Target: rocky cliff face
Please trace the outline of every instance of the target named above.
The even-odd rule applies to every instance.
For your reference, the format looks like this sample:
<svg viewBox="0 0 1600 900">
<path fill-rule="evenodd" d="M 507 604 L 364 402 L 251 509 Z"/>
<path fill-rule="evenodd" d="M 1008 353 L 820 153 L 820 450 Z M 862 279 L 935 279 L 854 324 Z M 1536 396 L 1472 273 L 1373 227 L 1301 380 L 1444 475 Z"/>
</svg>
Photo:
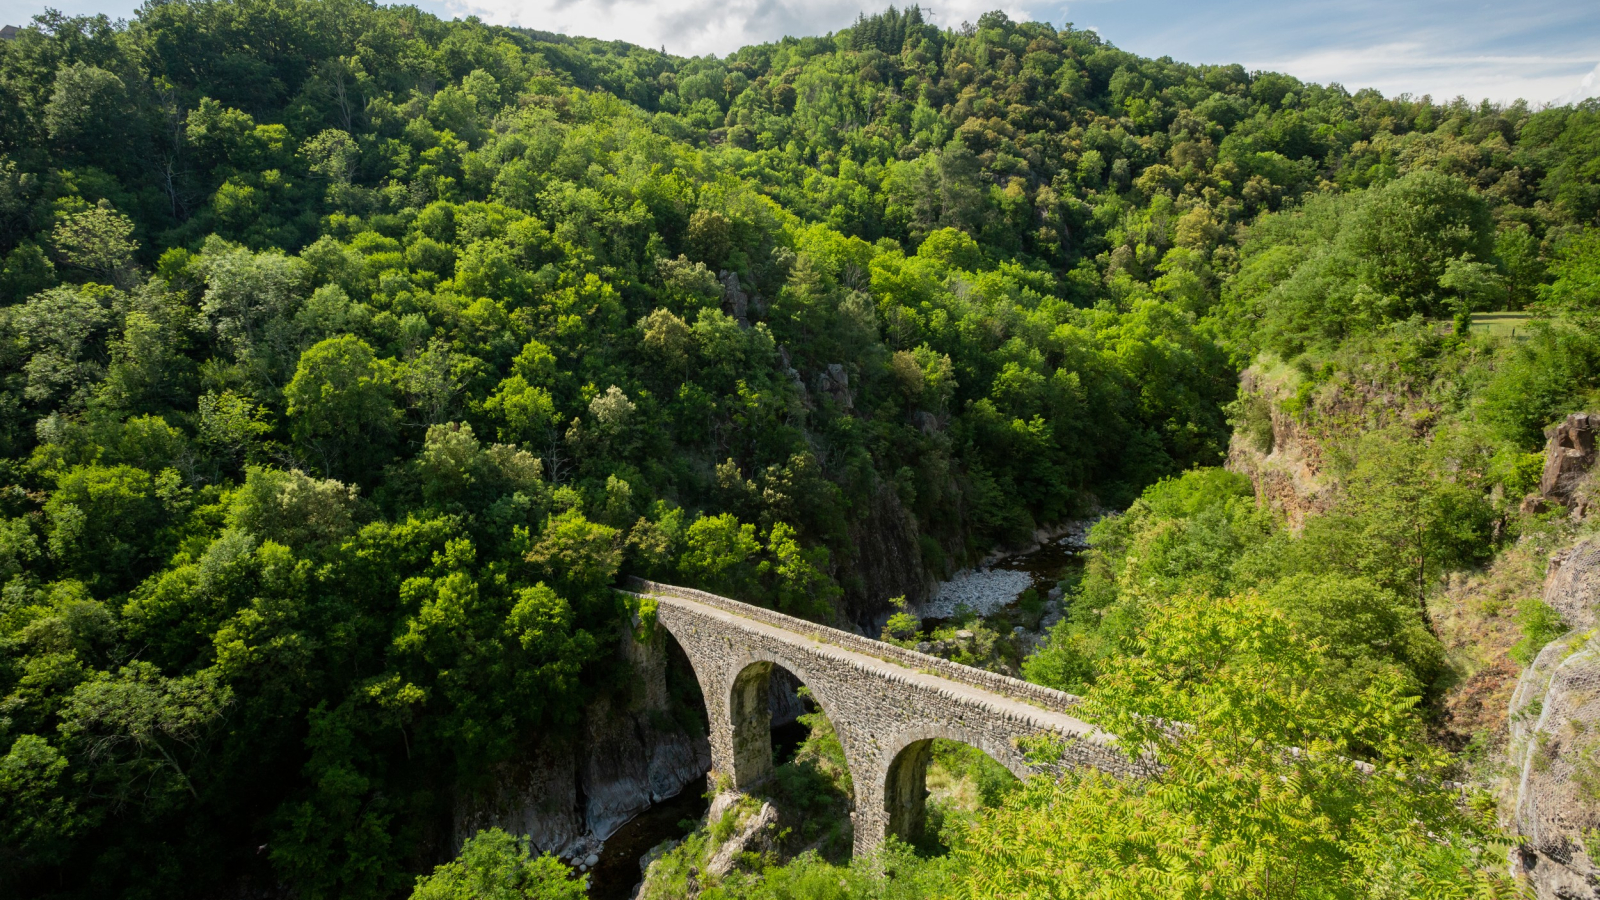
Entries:
<svg viewBox="0 0 1600 900">
<path fill-rule="evenodd" d="M 866 514 L 850 529 L 850 538 L 856 552 L 839 573 L 845 596 L 846 613 L 852 621 L 869 622 L 889 608 L 888 600 L 902 595 L 914 604 L 925 600 L 935 580 L 925 568 L 919 542 L 921 533 L 915 518 L 904 508 L 892 487 L 883 484 L 875 493 Z"/>
<path fill-rule="evenodd" d="M 1225 467 L 1249 478 L 1254 486 L 1258 501 L 1285 514 L 1291 529 L 1299 530 L 1308 515 L 1325 510 L 1328 505 L 1328 487 L 1323 477 L 1323 449 L 1306 426 L 1280 409 L 1279 387 L 1252 367 L 1241 374 L 1240 403 L 1250 420 L 1234 430 Z"/>
<path fill-rule="evenodd" d="M 688 789 L 697 790 L 710 766 L 709 744 L 704 736 L 686 734 L 669 716 L 666 637 L 659 629 L 645 642 L 625 634 L 618 649 L 619 657 L 634 669 L 636 691 L 626 700 L 603 699 L 589 705 L 577 735 L 540 742 L 503 767 L 488 790 L 458 799 L 454 826 L 456 846 L 481 829 L 498 826 L 513 834 L 527 835 L 536 850 L 553 852 L 582 869 L 592 865 L 605 839 L 653 803 Z"/>
<path fill-rule="evenodd" d="M 1573 633 L 1548 645 L 1522 677 L 1512 703 L 1510 758 L 1515 771 L 1514 801 L 1509 811 L 1521 844 L 1512 854 L 1513 865 L 1525 876 L 1541 900 L 1595 900 L 1600 897 L 1600 848 L 1595 845 L 1600 836 L 1600 640 L 1592 632 Z"/>
<path fill-rule="evenodd" d="M 1600 430 L 1600 414 L 1571 414 L 1563 421 L 1546 432 L 1548 440 L 1539 493 L 1543 499 L 1566 505 L 1579 517 L 1583 517 L 1595 499 L 1591 494 L 1593 486 L 1592 472 L 1597 454 L 1597 434 Z"/>
<path fill-rule="evenodd" d="M 1521 844 L 1512 854 L 1513 867 L 1525 876 L 1541 900 L 1600 900 L 1600 634 L 1600 535 L 1588 535 L 1564 551 L 1551 556 L 1542 598 L 1572 630 L 1546 647 L 1520 679 L 1510 705 L 1508 758 L 1513 772 L 1508 811 Z M 1599 414 L 1575 414 L 1550 430 L 1540 494 L 1531 499 L 1565 504 L 1580 522 L 1591 505 Z"/>
</svg>

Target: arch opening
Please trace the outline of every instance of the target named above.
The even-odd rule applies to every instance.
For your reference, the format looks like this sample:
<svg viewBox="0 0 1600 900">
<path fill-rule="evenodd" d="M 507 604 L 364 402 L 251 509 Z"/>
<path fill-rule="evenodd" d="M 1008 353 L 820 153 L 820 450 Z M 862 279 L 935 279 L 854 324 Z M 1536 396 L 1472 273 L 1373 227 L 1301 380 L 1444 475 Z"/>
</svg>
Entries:
<svg viewBox="0 0 1600 900">
<path fill-rule="evenodd" d="M 935 854 L 945 851 L 941 835 L 944 825 L 950 818 L 976 815 L 980 810 L 998 805 L 1006 794 L 1021 784 L 1019 773 L 979 747 L 959 740 L 931 737 L 909 741 L 896 755 L 886 772 L 883 796 L 886 816 L 886 836 L 894 836 L 926 853 Z"/>
<path fill-rule="evenodd" d="M 757 661 L 745 667 L 733 681 L 729 709 L 733 735 L 735 785 L 742 789 L 765 783 L 779 766 L 792 761 L 809 735 L 808 720 L 822 709 L 797 676 L 781 665 L 768 661 Z"/>
<path fill-rule="evenodd" d="M 669 630 L 661 628 L 665 666 L 663 681 L 666 691 L 664 712 L 669 722 L 692 739 L 705 741 L 709 733 L 709 717 L 707 705 L 697 673 L 687 653 L 675 636 Z"/>
<path fill-rule="evenodd" d="M 854 834 L 851 812 L 855 807 L 855 785 L 845 747 L 846 736 L 835 730 L 825 705 L 827 698 L 814 695 L 805 682 L 805 674 L 788 669 L 783 663 L 768 660 L 749 663 L 733 680 L 729 710 L 733 733 L 734 788 L 759 796 L 776 808 L 780 829 L 777 848 L 790 853 L 812 848 L 824 858 L 838 863 L 848 858 Z"/>
</svg>

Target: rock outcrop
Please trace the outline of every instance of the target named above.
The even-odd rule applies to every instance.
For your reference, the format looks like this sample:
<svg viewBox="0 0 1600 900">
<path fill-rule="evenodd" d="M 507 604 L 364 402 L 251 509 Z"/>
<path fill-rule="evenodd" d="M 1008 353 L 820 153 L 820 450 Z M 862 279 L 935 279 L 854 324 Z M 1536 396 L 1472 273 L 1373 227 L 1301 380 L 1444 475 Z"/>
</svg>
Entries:
<svg viewBox="0 0 1600 900">
<path fill-rule="evenodd" d="M 924 565 L 920 544 L 921 531 L 916 520 L 904 507 L 892 486 L 883 484 L 872 495 L 865 515 L 849 527 L 850 544 L 856 550 L 850 557 L 842 559 L 838 579 L 845 592 L 846 616 L 854 622 L 873 623 L 890 609 L 888 599 L 903 596 L 914 605 L 927 599 L 935 580 Z"/>
<path fill-rule="evenodd" d="M 729 874 L 741 853 L 760 852 L 770 848 L 774 840 L 778 820 L 777 811 L 770 803 L 762 802 L 758 806 L 743 801 L 743 795 L 729 792 L 717 797 L 707 815 L 707 822 L 715 822 L 730 809 L 734 809 L 737 823 L 729 836 L 706 861 L 706 872 L 719 878 Z"/>
<path fill-rule="evenodd" d="M 1596 461 L 1597 449 L 1597 434 L 1600 430 L 1600 413 L 1579 413 L 1570 415 L 1562 422 L 1546 431 L 1548 442 L 1539 493 L 1545 498 L 1575 508 L 1581 517 L 1592 498 L 1584 495 L 1582 488 Z"/>
<path fill-rule="evenodd" d="M 1259 502 L 1284 513 L 1291 528 L 1298 531 L 1308 516 L 1327 509 L 1329 499 L 1323 477 L 1322 449 L 1299 421 L 1279 408 L 1277 391 L 1253 367 L 1240 375 L 1240 401 L 1251 408 L 1253 427 L 1237 427 L 1231 440 L 1225 468 L 1250 478 Z"/>
<path fill-rule="evenodd" d="M 493 827 L 528 836 L 535 849 L 559 855 L 581 867 L 617 829 L 651 805 L 701 783 L 710 765 L 710 746 L 705 736 L 690 736 L 669 723 L 665 638 L 659 631 L 644 642 L 625 634 L 617 652 L 633 668 L 635 690 L 631 698 L 602 698 L 589 705 L 577 737 L 539 742 L 495 772 L 488 788 L 458 800 L 454 826 L 456 846 L 481 829 Z"/>
<path fill-rule="evenodd" d="M 816 375 L 816 388 L 819 394 L 824 394 L 830 397 L 839 409 L 853 410 L 853 396 L 850 386 L 848 373 L 844 365 L 839 363 L 832 363 Z"/>
<path fill-rule="evenodd" d="M 1520 681 L 1512 702 L 1511 759 L 1516 768 L 1515 801 L 1511 811 L 1521 844 L 1512 853 L 1513 867 L 1528 879 L 1539 900 L 1600 900 L 1600 848 L 1594 845 L 1600 834 L 1600 640 L 1590 632 L 1573 632 L 1545 647 Z"/>
<path fill-rule="evenodd" d="M 1509 811 L 1521 844 L 1513 853 L 1513 864 L 1529 881 L 1540 900 L 1600 900 L 1600 778 L 1600 637 L 1595 634 L 1600 611 L 1600 536 L 1591 536 L 1551 559 L 1542 598 L 1573 630 L 1545 647 L 1519 681 L 1509 708 L 1510 734 L 1508 757 L 1514 772 L 1513 798 Z"/>
<path fill-rule="evenodd" d="M 723 289 L 723 310 L 742 327 L 750 328 L 749 314 L 753 299 L 750 294 L 741 289 L 740 279 L 737 272 L 723 270 L 718 273 L 718 279 Z M 755 305 L 759 305 L 759 298 L 754 298 Z"/>
</svg>

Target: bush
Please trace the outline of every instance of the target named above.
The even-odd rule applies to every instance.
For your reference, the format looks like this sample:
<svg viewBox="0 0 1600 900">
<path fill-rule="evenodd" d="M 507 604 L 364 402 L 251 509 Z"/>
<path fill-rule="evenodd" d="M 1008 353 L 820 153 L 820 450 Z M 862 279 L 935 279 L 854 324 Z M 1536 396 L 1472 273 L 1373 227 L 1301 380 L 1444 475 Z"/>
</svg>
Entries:
<svg viewBox="0 0 1600 900">
<path fill-rule="evenodd" d="M 437 867 L 431 875 L 418 877 L 411 900 L 585 900 L 587 888 L 587 875 L 572 879 L 569 869 L 548 852 L 536 858 L 531 856 L 527 838 L 516 838 L 497 828 L 479 832 L 464 844 L 457 859 Z"/>
<path fill-rule="evenodd" d="M 1566 631 L 1567 627 L 1557 612 L 1541 600 L 1534 598 L 1526 598 L 1519 604 L 1516 620 L 1523 637 L 1512 647 L 1509 655 L 1522 666 L 1530 666 L 1543 648 Z"/>
</svg>

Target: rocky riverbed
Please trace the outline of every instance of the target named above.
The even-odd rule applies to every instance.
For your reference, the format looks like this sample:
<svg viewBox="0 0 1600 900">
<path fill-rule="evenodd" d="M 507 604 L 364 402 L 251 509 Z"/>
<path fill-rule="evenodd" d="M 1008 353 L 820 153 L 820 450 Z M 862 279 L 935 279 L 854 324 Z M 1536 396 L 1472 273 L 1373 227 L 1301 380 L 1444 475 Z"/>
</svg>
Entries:
<svg viewBox="0 0 1600 900">
<path fill-rule="evenodd" d="M 1081 564 L 1078 554 L 1087 547 L 1087 533 L 1098 517 L 1068 521 L 1057 527 L 1036 532 L 1033 546 L 1022 551 L 992 554 L 977 568 L 960 571 L 953 577 L 935 587 L 928 600 L 914 611 L 922 620 L 945 620 L 955 617 L 959 608 L 964 606 L 980 617 L 987 617 L 1015 604 L 1022 593 L 1031 587 L 1042 596 L 1048 595 L 1060 580 Z"/>
<path fill-rule="evenodd" d="M 955 616 L 959 607 L 965 606 L 980 616 L 988 616 L 1017 601 L 1018 596 L 1033 584 L 1033 576 L 1025 571 L 995 568 L 991 569 L 964 570 L 948 581 L 941 583 L 918 611 L 922 619 L 947 619 Z"/>
</svg>

